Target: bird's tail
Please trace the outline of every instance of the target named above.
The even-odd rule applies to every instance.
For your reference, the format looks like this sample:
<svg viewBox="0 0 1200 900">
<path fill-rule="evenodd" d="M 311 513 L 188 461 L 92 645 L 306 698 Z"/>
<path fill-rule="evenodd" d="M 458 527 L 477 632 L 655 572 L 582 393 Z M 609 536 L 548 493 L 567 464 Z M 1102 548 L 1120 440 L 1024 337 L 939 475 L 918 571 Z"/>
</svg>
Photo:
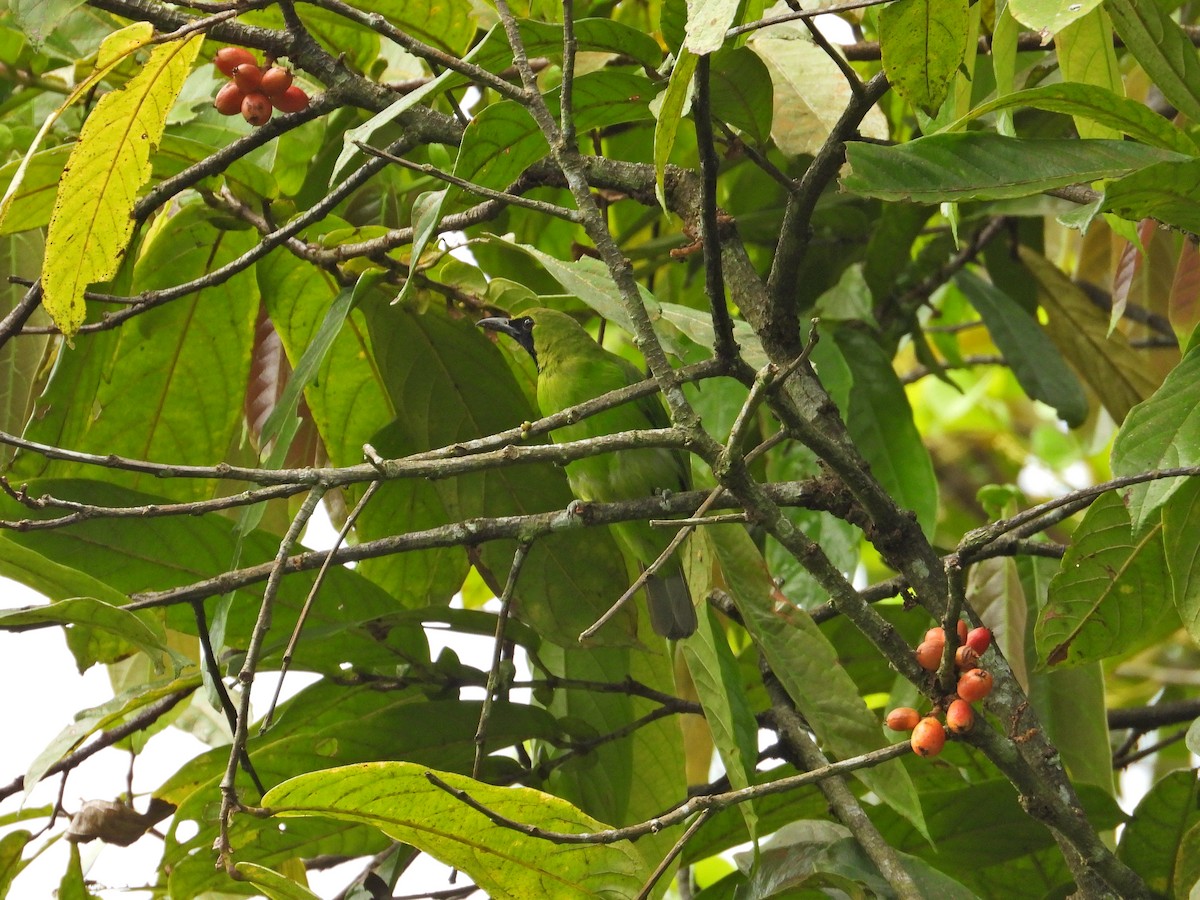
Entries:
<svg viewBox="0 0 1200 900">
<path fill-rule="evenodd" d="M 687 584 L 681 570 L 661 575 L 651 575 L 646 581 L 646 591 L 651 624 L 656 633 L 668 639 L 675 640 L 690 636 L 697 628 L 697 616 Z"/>
</svg>

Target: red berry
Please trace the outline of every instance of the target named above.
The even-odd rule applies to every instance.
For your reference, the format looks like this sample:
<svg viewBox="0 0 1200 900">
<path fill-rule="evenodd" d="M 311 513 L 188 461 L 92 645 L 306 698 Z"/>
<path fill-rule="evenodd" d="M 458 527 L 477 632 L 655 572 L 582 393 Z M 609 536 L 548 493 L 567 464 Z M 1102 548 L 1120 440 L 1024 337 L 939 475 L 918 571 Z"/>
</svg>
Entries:
<svg viewBox="0 0 1200 900">
<path fill-rule="evenodd" d="M 935 756 L 942 751 L 946 741 L 945 727 L 935 718 L 930 716 L 922 719 L 914 728 L 910 742 L 913 750 L 919 755 L 925 757 Z"/>
<path fill-rule="evenodd" d="M 236 114 L 241 111 L 244 95 L 237 85 L 231 82 L 222 86 L 214 98 L 214 106 L 220 114 L 228 116 Z"/>
<path fill-rule="evenodd" d="M 250 51 L 239 47 L 224 47 L 215 53 L 214 63 L 218 70 L 228 76 L 232 76 L 234 68 L 243 64 L 256 65 L 256 59 Z"/>
<path fill-rule="evenodd" d="M 240 64 L 232 71 L 232 77 L 239 88 L 246 94 L 260 90 L 263 74 L 261 68 L 255 64 Z"/>
<path fill-rule="evenodd" d="M 993 676 L 986 670 L 979 668 L 975 668 L 963 674 L 958 681 L 957 690 L 958 696 L 969 703 L 981 700 L 990 694 L 993 686 Z"/>
<path fill-rule="evenodd" d="M 962 619 L 958 620 L 956 625 L 959 645 L 965 642 L 968 635 L 968 624 Z"/>
<path fill-rule="evenodd" d="M 970 731 L 973 726 L 975 717 L 974 712 L 969 703 L 962 699 L 952 701 L 946 712 L 946 727 L 955 734 L 961 734 Z"/>
<path fill-rule="evenodd" d="M 895 731 L 911 731 L 920 721 L 920 714 L 913 708 L 902 707 L 894 709 L 888 713 L 885 721 L 888 728 Z"/>
<path fill-rule="evenodd" d="M 957 648 L 955 654 L 955 666 L 957 670 L 962 671 L 973 669 L 977 666 L 979 659 L 979 655 L 968 645 L 962 645 Z"/>
<path fill-rule="evenodd" d="M 309 98 L 303 90 L 295 85 L 291 85 L 279 95 L 271 98 L 271 101 L 278 110 L 285 113 L 299 112 L 307 108 L 309 104 Z"/>
<path fill-rule="evenodd" d="M 293 77 L 290 71 L 282 67 L 272 66 L 263 73 L 260 88 L 270 99 L 281 95 L 292 85 Z"/>
<path fill-rule="evenodd" d="M 992 636 L 989 629 L 981 626 L 970 631 L 967 636 L 965 641 L 966 645 L 972 648 L 977 654 L 981 655 L 986 652 L 990 645 Z"/>
<path fill-rule="evenodd" d="M 945 643 L 927 640 L 921 643 L 915 650 L 915 657 L 920 667 L 928 671 L 935 671 L 939 667 Z"/>
<path fill-rule="evenodd" d="M 940 626 L 936 626 L 927 630 L 924 637 L 924 641 L 936 641 L 944 644 L 945 640 L 945 632 Z"/>
<path fill-rule="evenodd" d="M 246 95 L 242 102 L 241 111 L 243 116 L 251 125 L 260 126 L 266 123 L 271 118 L 272 112 L 270 101 L 262 93 L 254 92 Z"/>
</svg>

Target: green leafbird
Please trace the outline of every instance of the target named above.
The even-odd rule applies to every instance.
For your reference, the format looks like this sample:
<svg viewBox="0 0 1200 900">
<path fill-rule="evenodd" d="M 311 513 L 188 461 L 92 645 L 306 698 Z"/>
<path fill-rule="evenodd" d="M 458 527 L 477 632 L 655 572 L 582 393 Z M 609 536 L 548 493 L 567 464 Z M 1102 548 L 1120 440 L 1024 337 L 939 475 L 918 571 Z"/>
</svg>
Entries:
<svg viewBox="0 0 1200 900">
<path fill-rule="evenodd" d="M 532 355 L 538 367 L 537 400 L 543 415 L 548 415 L 642 380 L 634 365 L 598 345 L 578 322 L 560 311 L 536 307 L 518 318 L 488 317 L 476 323 L 481 327 L 510 335 Z M 645 497 L 662 490 L 687 490 L 690 482 L 686 460 L 680 452 L 663 448 L 629 449 L 576 460 L 565 467 L 573 493 L 582 501 L 610 502 Z M 696 612 L 678 558 L 671 558 L 645 583 L 651 622 L 656 633 L 672 640 L 693 634 L 697 626 Z M 666 427 L 670 424 L 658 397 L 650 396 L 608 410 L 554 431 L 557 441 L 575 441 L 617 432 Z M 653 528 L 647 522 L 629 522 L 613 526 L 618 538 L 644 569 L 657 558 L 671 540 L 671 532 Z"/>
</svg>

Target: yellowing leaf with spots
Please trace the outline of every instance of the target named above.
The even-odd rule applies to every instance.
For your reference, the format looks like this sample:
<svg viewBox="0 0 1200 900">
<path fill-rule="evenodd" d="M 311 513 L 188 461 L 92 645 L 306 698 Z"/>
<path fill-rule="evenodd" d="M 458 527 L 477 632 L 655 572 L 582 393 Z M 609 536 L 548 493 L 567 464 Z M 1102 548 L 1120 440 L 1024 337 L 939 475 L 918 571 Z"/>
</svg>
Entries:
<svg viewBox="0 0 1200 900">
<path fill-rule="evenodd" d="M 49 225 L 43 273 L 44 306 L 62 332 L 70 338 L 84 321 L 85 310 L 83 295 L 89 284 L 113 278 L 133 233 L 132 211 L 139 191 L 151 175 L 150 157 L 162 137 L 166 118 L 180 91 L 203 41 L 202 34 L 157 46 L 140 72 L 123 88 L 105 95 L 86 121 L 63 174 Z"/>
</svg>

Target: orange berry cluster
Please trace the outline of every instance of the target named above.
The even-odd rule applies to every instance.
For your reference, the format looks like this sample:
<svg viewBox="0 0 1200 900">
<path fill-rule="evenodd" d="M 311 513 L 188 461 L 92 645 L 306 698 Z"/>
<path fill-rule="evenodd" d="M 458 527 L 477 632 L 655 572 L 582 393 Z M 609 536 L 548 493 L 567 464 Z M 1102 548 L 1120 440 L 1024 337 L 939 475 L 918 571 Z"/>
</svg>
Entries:
<svg viewBox="0 0 1200 900">
<path fill-rule="evenodd" d="M 214 107 L 223 115 L 241 114 L 251 125 L 258 127 L 270 120 L 274 109 L 287 113 L 300 112 L 308 107 L 309 98 L 301 88 L 293 84 L 292 72 L 284 68 L 272 65 L 264 69 L 249 50 L 238 47 L 224 47 L 215 54 L 214 63 L 217 69 L 233 80 L 219 90 L 214 100 Z"/>
<path fill-rule="evenodd" d="M 912 731 L 911 746 L 919 756 L 935 756 L 944 748 L 948 731 L 960 735 L 970 730 L 974 723 L 974 712 L 971 704 L 985 698 L 993 688 L 993 676 L 987 670 L 978 667 L 979 659 L 991 644 L 991 632 L 983 627 L 968 630 L 966 622 L 958 621 L 957 626 L 958 646 L 955 653 L 955 667 L 960 674 L 956 690 L 957 695 L 947 706 L 944 713 L 945 725 L 938 718 L 936 709 L 924 717 L 913 708 L 903 707 L 892 710 L 887 716 L 886 725 L 894 731 Z M 927 671 L 937 671 L 945 648 L 946 634 L 940 626 L 929 630 L 914 652 L 918 664 Z"/>
</svg>

